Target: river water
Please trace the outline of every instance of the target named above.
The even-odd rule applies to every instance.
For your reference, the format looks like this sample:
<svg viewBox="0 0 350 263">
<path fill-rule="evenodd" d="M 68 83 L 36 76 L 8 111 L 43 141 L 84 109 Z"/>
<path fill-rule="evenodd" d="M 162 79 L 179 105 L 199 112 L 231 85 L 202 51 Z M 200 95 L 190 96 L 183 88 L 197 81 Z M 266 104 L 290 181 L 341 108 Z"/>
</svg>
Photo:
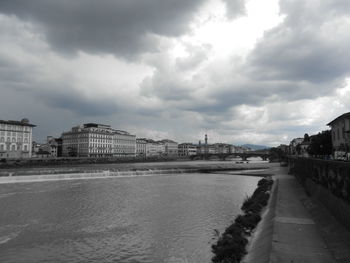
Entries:
<svg viewBox="0 0 350 263">
<path fill-rule="evenodd" d="M 214 228 L 222 232 L 240 211 L 240 207 L 245 197 L 253 192 L 259 179 L 258 177 L 223 174 L 204 174 L 195 173 L 191 174 L 156 175 L 148 176 L 45 182 L 5 184 L 0 185 L 0 262 L 123 262 L 127 263 L 144 262 L 168 262 L 172 263 L 209 262 L 212 256 L 210 246 L 216 241 Z"/>
</svg>

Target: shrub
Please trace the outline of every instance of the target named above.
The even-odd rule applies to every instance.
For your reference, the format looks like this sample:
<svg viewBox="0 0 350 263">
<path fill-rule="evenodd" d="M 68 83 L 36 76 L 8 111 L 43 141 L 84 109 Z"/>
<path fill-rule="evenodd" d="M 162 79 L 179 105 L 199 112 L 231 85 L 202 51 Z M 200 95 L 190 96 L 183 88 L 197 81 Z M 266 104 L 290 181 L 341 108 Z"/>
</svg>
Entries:
<svg viewBox="0 0 350 263">
<path fill-rule="evenodd" d="M 258 183 L 258 186 L 251 197 L 246 197 L 241 208 L 245 215 L 238 215 L 235 220 L 235 222 L 228 227 L 226 229 L 215 245 L 212 245 L 212 251 L 214 255 L 211 262 L 218 263 L 238 263 L 246 253 L 246 246 L 248 242 L 247 237 L 257 225 L 261 219 L 260 213 L 263 207 L 267 205 L 270 194 L 269 192 L 273 183 L 271 179 L 262 178 Z"/>
</svg>

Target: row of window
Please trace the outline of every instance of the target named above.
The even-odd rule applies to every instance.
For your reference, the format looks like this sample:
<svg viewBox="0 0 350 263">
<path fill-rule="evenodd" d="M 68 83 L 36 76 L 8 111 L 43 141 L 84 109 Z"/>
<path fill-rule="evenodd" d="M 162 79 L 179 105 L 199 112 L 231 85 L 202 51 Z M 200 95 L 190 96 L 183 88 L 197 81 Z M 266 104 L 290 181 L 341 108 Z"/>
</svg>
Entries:
<svg viewBox="0 0 350 263">
<path fill-rule="evenodd" d="M 119 135 L 111 134 L 105 134 L 107 135 L 101 134 L 84 133 L 76 134 L 71 134 L 67 133 L 63 135 L 64 140 L 65 139 L 78 138 L 86 138 L 105 139 L 111 139 L 116 137 L 120 137 L 117 139 L 124 140 L 129 140 L 134 141 L 136 140 L 135 136 L 127 135 L 123 135 L 117 134 Z"/>
<path fill-rule="evenodd" d="M 13 151 L 22 150 L 20 146 L 16 147 L 18 146 L 15 144 L 14 144 L 8 147 L 5 146 L 7 145 L 1 144 L 0 146 L 0 150 L 3 151 L 9 150 Z M 24 151 L 28 151 L 28 145 L 24 145 L 23 150 Z"/>
<path fill-rule="evenodd" d="M 12 125 L 6 124 L 0 124 L 0 129 L 3 130 L 20 131 L 30 131 L 31 127 L 25 126 Z"/>
<path fill-rule="evenodd" d="M 6 142 L 23 142 L 23 138 L 22 137 L 18 137 L 17 139 L 13 137 L 11 141 L 11 139 L 12 138 L 8 137 L 6 138 Z M 0 140 L 0 142 L 5 142 L 5 137 L 1 137 Z M 24 142 L 27 143 L 28 143 L 28 138 L 24 138 Z"/>
<path fill-rule="evenodd" d="M 2 136 L 4 136 L 8 135 L 6 136 L 20 137 L 24 136 L 25 137 L 29 137 L 29 133 L 17 132 L 1 131 L 0 134 Z"/>
<path fill-rule="evenodd" d="M 122 145 L 135 145 L 135 143 L 133 142 L 117 141 L 111 142 L 113 141 L 97 140 L 92 140 L 88 141 L 84 140 L 66 140 L 62 143 L 65 145 L 72 144 L 82 144 L 95 143 L 104 144 L 117 145 L 115 144 Z"/>
</svg>

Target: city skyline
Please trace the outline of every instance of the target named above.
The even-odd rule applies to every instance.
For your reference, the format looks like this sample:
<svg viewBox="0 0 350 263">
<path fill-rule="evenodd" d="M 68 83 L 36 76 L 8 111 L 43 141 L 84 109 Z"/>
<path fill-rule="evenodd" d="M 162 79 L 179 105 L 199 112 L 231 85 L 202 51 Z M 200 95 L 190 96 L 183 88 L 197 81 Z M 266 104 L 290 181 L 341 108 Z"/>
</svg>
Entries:
<svg viewBox="0 0 350 263">
<path fill-rule="evenodd" d="M 43 1 L 5 0 L 0 2 L 0 100 L 1 120 L 17 120 L 27 118 L 37 126 L 33 133 L 33 140 L 43 141 L 47 135 L 58 136 L 72 127 L 82 123 L 104 123 L 142 137 L 158 139 L 167 138 L 180 142 L 196 142 L 208 133 L 211 141 L 240 145 L 248 143 L 272 146 L 287 144 L 294 138 L 328 129 L 327 123 L 343 113 L 349 111 L 350 99 L 350 51 L 347 44 L 350 37 L 349 2 L 341 0 L 330 1 L 272 0 L 263 2 L 256 0 L 199 0 L 191 1 L 149 0 L 140 2 L 134 1 Z"/>
</svg>

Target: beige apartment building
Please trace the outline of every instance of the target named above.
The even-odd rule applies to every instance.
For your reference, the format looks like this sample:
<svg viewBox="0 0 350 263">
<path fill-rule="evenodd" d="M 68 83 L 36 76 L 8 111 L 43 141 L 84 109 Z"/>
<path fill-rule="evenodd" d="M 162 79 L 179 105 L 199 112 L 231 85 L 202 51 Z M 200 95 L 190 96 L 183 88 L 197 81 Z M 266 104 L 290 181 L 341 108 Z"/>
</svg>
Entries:
<svg viewBox="0 0 350 263">
<path fill-rule="evenodd" d="M 345 155 L 349 158 L 350 148 L 350 112 L 341 115 L 326 125 L 331 126 L 332 145 L 334 152 L 335 155 L 339 154 L 340 155 Z"/>
<path fill-rule="evenodd" d="M 214 148 L 214 153 L 217 154 L 226 154 L 231 153 L 231 148 L 229 144 L 220 143 L 216 143 L 211 146 Z"/>
<path fill-rule="evenodd" d="M 196 155 L 197 153 L 197 145 L 190 143 L 182 143 L 178 145 L 178 155 L 181 156 L 189 156 Z"/>
<path fill-rule="evenodd" d="M 152 140 L 153 139 L 147 139 L 146 150 L 146 156 L 164 156 L 165 154 L 165 147 L 164 143 Z"/>
<path fill-rule="evenodd" d="M 7 120 L 9 121 L 0 120 L 0 158 L 31 158 L 32 154 L 32 147 L 31 149 L 32 141 L 32 129 L 37 125 L 30 124 L 28 119 L 22 119 L 21 121 Z"/>
<path fill-rule="evenodd" d="M 136 155 L 139 156 L 144 156 L 145 158 L 147 151 L 147 139 L 143 138 L 137 138 L 136 141 Z"/>
<path fill-rule="evenodd" d="M 120 157 L 135 156 L 136 152 L 136 136 L 128 133 L 129 132 L 114 129 L 109 125 L 91 123 L 87 123 L 72 128 L 71 131 L 65 132 L 62 135 L 62 156 L 93 157 Z"/>
<path fill-rule="evenodd" d="M 178 143 L 172 140 L 168 139 L 163 139 L 165 140 L 158 141 L 163 144 L 164 144 L 165 150 L 165 155 L 168 156 L 178 156 Z"/>
</svg>

